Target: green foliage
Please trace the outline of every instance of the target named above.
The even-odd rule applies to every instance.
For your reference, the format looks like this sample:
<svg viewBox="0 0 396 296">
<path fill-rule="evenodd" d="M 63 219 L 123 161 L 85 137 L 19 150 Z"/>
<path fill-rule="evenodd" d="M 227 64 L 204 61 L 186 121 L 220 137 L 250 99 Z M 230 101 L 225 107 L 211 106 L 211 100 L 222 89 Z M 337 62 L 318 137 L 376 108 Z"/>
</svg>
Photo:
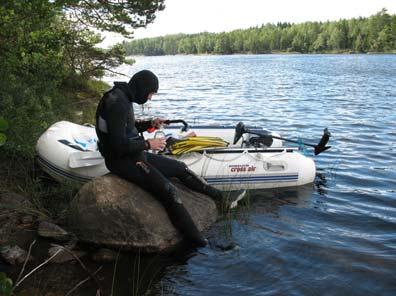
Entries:
<svg viewBox="0 0 396 296">
<path fill-rule="evenodd" d="M 10 278 L 9 279 L 5 273 L 0 272 L 0 295 L 3 296 L 9 296 L 12 294 L 13 284 L 12 280 Z"/>
<path fill-rule="evenodd" d="M 77 27 L 73 27 L 73 24 L 65 19 L 62 19 L 62 26 L 66 33 L 64 41 L 63 52 L 64 61 L 67 67 L 72 74 L 79 73 L 81 77 L 78 78 L 81 80 L 88 80 L 93 77 L 98 78 L 102 77 L 106 71 L 113 72 L 114 68 L 124 63 L 128 63 L 125 57 L 125 50 L 121 45 L 117 45 L 108 50 L 101 49 L 95 46 L 103 40 L 99 34 L 95 34 L 87 29 L 82 30 Z"/>
<path fill-rule="evenodd" d="M 12 191 L 21 195 L 29 198 L 30 203 L 17 208 L 9 207 L 9 205 L 3 204 L 0 207 L 4 207 L 16 212 L 35 216 L 40 219 L 49 219 L 56 221 L 64 220 L 71 201 L 77 192 L 81 185 L 76 183 L 71 183 L 61 184 L 56 182 L 37 167 L 34 159 L 28 157 L 24 157 L 17 153 L 5 150 L 0 152 L 0 190 Z"/>
<path fill-rule="evenodd" d="M 188 35 L 182 34 L 136 40 L 129 42 L 124 42 L 123 45 L 128 55 L 159 55 L 190 54 L 218 54 L 251 53 L 290 52 L 313 53 L 338 52 L 392 52 L 396 50 L 396 15 L 390 15 L 384 9 L 369 18 L 361 18 L 328 22 L 308 22 L 294 25 L 286 23 L 266 24 L 260 27 L 255 27 L 244 30 L 237 30 L 226 33 L 204 33 Z"/>
<path fill-rule="evenodd" d="M 102 41 L 101 37 L 88 29 L 93 28 L 117 32 L 127 35 L 129 29 L 144 26 L 154 20 L 154 12 L 163 8 L 163 0 L 143 1 L 99 1 L 57 0 L 53 1 L 43 0 L 12 0 L 0 2 L 0 117 L 5 117 L 10 124 L 7 134 L 6 144 L 3 132 L 0 137 L 0 142 L 5 150 L 16 152 L 24 156 L 33 156 L 35 144 L 40 134 L 53 123 L 60 120 L 81 121 L 93 121 L 93 109 L 101 95 L 90 81 L 101 78 L 105 72 L 111 72 L 120 64 L 131 62 L 125 59 L 125 49 L 119 45 L 107 50 L 96 47 Z"/>
<path fill-rule="evenodd" d="M 7 139 L 6 135 L 4 133 L 8 128 L 8 123 L 4 118 L 0 117 L 0 146 L 4 145 Z"/>
<path fill-rule="evenodd" d="M 165 9 L 164 0 L 141 1 L 131 0 L 120 0 L 116 1 L 112 0 L 103 0 L 99 1 L 91 0 L 85 0 L 81 1 L 77 0 L 55 0 L 53 5 L 63 9 L 70 20 L 85 28 L 95 28 L 100 30 L 116 32 L 124 35 L 125 36 L 131 36 L 133 32 L 129 29 L 144 27 L 155 20 L 155 12 Z"/>
<path fill-rule="evenodd" d="M 51 7 L 46 1 L 25 1 L 11 1 L 4 5 L 0 6 L 0 39 L 6 42 L 0 42 L 0 74 L 2 78 L 0 82 L 0 116 L 7 118 L 10 123 L 8 148 L 18 150 L 24 153 L 32 152 L 35 140 L 42 129 L 47 127 L 48 123 L 55 120 L 56 116 L 63 111 L 61 107 L 65 105 L 65 97 L 60 90 L 67 69 L 63 66 L 62 47 L 62 41 L 65 31 L 57 30 L 56 21 L 58 12 Z"/>
</svg>

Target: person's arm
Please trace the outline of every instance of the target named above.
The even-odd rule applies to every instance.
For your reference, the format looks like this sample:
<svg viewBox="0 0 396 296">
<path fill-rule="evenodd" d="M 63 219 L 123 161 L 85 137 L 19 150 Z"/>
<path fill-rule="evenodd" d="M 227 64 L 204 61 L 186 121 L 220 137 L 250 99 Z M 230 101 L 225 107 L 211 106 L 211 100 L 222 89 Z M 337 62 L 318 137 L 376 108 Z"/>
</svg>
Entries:
<svg viewBox="0 0 396 296">
<path fill-rule="evenodd" d="M 136 120 L 135 123 L 135 125 L 139 133 L 147 131 L 148 129 L 153 127 L 152 125 L 152 121 L 150 120 Z"/>
<path fill-rule="evenodd" d="M 128 110 L 129 106 L 119 101 L 109 105 L 108 107 L 107 114 L 107 126 L 109 138 L 112 148 L 112 150 L 116 153 L 118 157 L 124 156 L 131 153 L 136 153 L 150 148 L 148 144 L 145 140 L 140 138 L 134 139 L 128 139 L 126 135 L 126 131 L 125 127 L 127 123 Z"/>
<path fill-rule="evenodd" d="M 160 118 L 156 118 L 152 120 L 151 119 L 151 124 L 154 128 L 159 129 L 165 124 L 166 119 Z"/>
<path fill-rule="evenodd" d="M 163 124 L 164 126 L 164 122 L 167 120 L 160 118 L 156 118 L 151 120 L 145 121 L 136 121 L 135 124 L 136 127 L 139 132 L 139 133 L 144 132 L 151 128 L 158 129 L 160 129 Z"/>
</svg>

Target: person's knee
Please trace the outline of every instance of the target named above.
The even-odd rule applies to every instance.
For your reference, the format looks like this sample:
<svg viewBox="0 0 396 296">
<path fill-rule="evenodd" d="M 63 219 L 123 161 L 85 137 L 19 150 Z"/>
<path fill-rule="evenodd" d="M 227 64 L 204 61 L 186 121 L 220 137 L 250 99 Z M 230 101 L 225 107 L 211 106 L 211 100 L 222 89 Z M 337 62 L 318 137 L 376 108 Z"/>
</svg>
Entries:
<svg viewBox="0 0 396 296">
<path fill-rule="evenodd" d="M 184 174 L 183 176 L 185 181 L 192 180 L 196 180 L 202 186 L 206 186 L 208 185 L 205 179 L 198 175 L 196 173 L 186 166 L 185 166 L 184 170 Z"/>
<path fill-rule="evenodd" d="M 187 165 L 183 162 L 179 161 L 176 162 L 178 163 L 176 163 L 179 176 L 183 176 L 187 173 L 186 172 L 188 169 Z"/>
<path fill-rule="evenodd" d="M 186 177 L 188 175 L 186 172 L 187 168 L 188 169 L 187 165 L 183 162 L 176 160 L 173 161 L 171 165 L 173 173 L 173 176 L 181 179 L 182 178 Z"/>
<path fill-rule="evenodd" d="M 180 167 L 184 170 L 190 170 L 187 165 L 183 162 L 180 161 Z"/>
</svg>

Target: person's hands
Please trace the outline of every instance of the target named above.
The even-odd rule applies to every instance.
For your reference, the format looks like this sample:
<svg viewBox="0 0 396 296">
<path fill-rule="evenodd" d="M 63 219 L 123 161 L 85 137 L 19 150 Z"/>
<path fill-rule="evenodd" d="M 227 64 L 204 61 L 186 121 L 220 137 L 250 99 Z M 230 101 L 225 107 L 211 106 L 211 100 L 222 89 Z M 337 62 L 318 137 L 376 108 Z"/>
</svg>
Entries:
<svg viewBox="0 0 396 296">
<path fill-rule="evenodd" d="M 148 141 L 150 145 L 150 149 L 156 151 L 161 151 L 165 148 L 166 144 L 166 142 L 165 138 L 161 137 L 163 138 L 156 138 L 146 140 Z"/>
<path fill-rule="evenodd" d="M 152 127 L 153 127 L 157 129 L 161 128 L 162 125 L 164 125 L 164 123 L 166 120 L 167 119 L 160 118 L 156 118 L 152 120 L 151 123 Z"/>
</svg>

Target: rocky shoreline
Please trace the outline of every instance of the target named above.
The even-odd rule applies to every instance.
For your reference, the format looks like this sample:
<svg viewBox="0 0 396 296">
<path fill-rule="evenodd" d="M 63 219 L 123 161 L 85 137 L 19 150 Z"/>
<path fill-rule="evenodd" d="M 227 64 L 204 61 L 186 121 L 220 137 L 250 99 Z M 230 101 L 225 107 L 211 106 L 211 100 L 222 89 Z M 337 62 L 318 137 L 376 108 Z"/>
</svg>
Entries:
<svg viewBox="0 0 396 296">
<path fill-rule="evenodd" d="M 170 222 L 164 209 L 155 198 L 135 185 L 108 174 L 84 185 L 72 201 L 65 223 L 59 225 L 36 212 L 29 198 L 10 192 L 0 193 L 0 271 L 10 276 L 15 287 L 23 290 L 33 288 L 31 278 L 47 276 L 51 269 L 62 270 L 62 278 L 65 278 L 64 272 L 75 270 L 70 278 L 67 287 L 59 288 L 64 293 L 81 282 L 81 277 L 85 274 L 86 286 L 94 290 L 105 290 L 95 274 L 101 270 L 103 264 L 113 269 L 117 261 L 126 256 L 131 256 L 131 250 L 136 254 L 141 252 L 158 253 L 171 252 L 180 247 L 183 239 Z M 209 197 L 190 191 L 180 183 L 174 181 L 186 207 L 201 230 L 208 229 L 217 219 L 216 205 Z M 46 288 L 52 291 L 58 284 Z M 91 265 L 88 269 L 87 264 Z"/>
</svg>

